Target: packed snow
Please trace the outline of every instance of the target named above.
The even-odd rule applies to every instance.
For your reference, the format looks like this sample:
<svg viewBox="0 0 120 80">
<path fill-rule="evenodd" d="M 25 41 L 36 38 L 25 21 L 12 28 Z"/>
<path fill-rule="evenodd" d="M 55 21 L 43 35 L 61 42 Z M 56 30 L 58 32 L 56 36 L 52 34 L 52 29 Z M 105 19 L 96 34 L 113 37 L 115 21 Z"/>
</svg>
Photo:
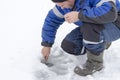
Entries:
<svg viewBox="0 0 120 80">
<path fill-rule="evenodd" d="M 69 24 L 65 22 L 58 30 L 56 37 L 55 43 L 53 46 L 50 57 L 49 56 L 48 62 L 49 64 L 45 63 L 49 66 L 45 66 L 44 62 L 45 61 L 41 62 L 43 59 L 41 52 L 42 47 L 41 44 L 41 31 L 44 20 L 48 12 L 54 5 L 50 0 L 44 1 L 46 0 L 0 0 L 0 80 L 120 80 L 120 49 L 119 44 L 120 46 L 120 40 L 115 41 L 113 42 L 111 47 L 107 50 L 105 50 L 104 59 L 104 64 L 105 68 L 103 70 L 92 75 L 89 75 L 85 77 L 79 76 L 73 72 L 74 67 L 77 65 L 82 66 L 84 63 L 86 59 L 86 55 L 78 56 L 69 55 L 60 48 L 60 44 L 66 35 L 68 33 L 73 29 L 77 27 L 73 24 Z"/>
</svg>

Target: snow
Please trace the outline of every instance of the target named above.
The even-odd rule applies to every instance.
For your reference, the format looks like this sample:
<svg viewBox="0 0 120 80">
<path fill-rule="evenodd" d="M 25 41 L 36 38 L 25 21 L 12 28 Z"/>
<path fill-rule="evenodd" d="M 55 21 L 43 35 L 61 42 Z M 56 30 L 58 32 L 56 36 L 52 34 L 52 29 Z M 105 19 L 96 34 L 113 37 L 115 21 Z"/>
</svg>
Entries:
<svg viewBox="0 0 120 80">
<path fill-rule="evenodd" d="M 120 49 L 119 44 L 120 46 L 120 40 L 118 40 L 112 43 L 112 45 L 109 49 L 105 51 L 104 62 L 105 67 L 102 71 L 98 72 L 93 75 L 89 75 L 85 77 L 77 76 L 79 75 L 74 74 L 73 70 L 76 65 L 77 65 L 81 66 L 85 61 L 86 60 L 86 56 L 75 56 L 69 55 L 60 48 L 60 44 L 65 35 L 75 28 L 76 26 L 72 24 L 64 23 L 58 30 L 54 46 L 53 46 L 51 54 L 49 58 L 49 62 L 53 63 L 55 65 L 52 67 L 48 67 L 44 64 L 39 61 L 42 59 L 41 50 L 41 30 L 45 17 L 50 9 L 55 5 L 49 0 L 45 1 L 41 0 L 0 0 L 0 80 L 114 80 L 119 80 L 120 76 Z"/>
</svg>

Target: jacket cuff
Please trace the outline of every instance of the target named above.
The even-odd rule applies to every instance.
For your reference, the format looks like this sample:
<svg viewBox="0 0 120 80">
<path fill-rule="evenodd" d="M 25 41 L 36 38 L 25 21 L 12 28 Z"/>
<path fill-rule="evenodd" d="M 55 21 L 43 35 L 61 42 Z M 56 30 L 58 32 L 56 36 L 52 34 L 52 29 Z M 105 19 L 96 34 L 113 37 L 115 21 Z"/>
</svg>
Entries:
<svg viewBox="0 0 120 80">
<path fill-rule="evenodd" d="M 44 46 L 48 47 L 52 47 L 53 43 L 43 42 L 41 42 L 41 45 Z"/>
</svg>

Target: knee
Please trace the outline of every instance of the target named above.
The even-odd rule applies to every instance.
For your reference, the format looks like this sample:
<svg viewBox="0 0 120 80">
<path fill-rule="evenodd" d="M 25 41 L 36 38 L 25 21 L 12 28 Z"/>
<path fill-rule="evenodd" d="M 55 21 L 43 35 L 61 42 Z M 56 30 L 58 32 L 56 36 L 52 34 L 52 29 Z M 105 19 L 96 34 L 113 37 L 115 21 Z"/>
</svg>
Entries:
<svg viewBox="0 0 120 80">
<path fill-rule="evenodd" d="M 84 48 L 83 52 L 80 51 L 82 51 L 82 47 L 84 46 L 80 46 L 78 47 L 75 43 L 65 39 L 62 41 L 61 47 L 64 51 L 70 54 L 75 55 L 81 55 L 85 54 L 85 50 Z"/>
</svg>

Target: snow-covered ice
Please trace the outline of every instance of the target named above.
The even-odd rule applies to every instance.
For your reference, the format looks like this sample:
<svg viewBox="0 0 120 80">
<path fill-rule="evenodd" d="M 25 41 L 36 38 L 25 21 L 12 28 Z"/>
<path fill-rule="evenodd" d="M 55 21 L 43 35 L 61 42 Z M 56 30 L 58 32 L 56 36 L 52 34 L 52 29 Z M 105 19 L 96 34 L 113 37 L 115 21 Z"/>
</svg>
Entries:
<svg viewBox="0 0 120 80">
<path fill-rule="evenodd" d="M 102 71 L 98 72 L 93 75 L 89 75 L 85 77 L 77 76 L 79 75 L 74 74 L 73 70 L 76 65 L 80 66 L 84 63 L 86 59 L 86 55 L 78 56 L 69 55 L 60 48 L 60 44 L 62 40 L 66 35 L 68 33 L 77 26 L 73 25 L 75 24 L 69 24 L 65 22 L 58 30 L 56 38 L 55 43 L 53 46 L 51 54 L 49 58 L 48 63 L 52 63 L 53 65 L 49 67 L 42 63 L 41 62 L 42 58 L 41 51 L 42 46 L 41 45 L 41 31 L 44 20 L 48 12 L 54 5 L 50 0 L 45 1 L 41 0 L 0 0 L 0 80 L 119 80 L 120 78 L 120 49 L 119 44 L 120 46 L 120 40 L 118 40 L 112 43 L 112 45 L 109 49 L 105 51 L 104 62 L 105 67 Z"/>
</svg>

